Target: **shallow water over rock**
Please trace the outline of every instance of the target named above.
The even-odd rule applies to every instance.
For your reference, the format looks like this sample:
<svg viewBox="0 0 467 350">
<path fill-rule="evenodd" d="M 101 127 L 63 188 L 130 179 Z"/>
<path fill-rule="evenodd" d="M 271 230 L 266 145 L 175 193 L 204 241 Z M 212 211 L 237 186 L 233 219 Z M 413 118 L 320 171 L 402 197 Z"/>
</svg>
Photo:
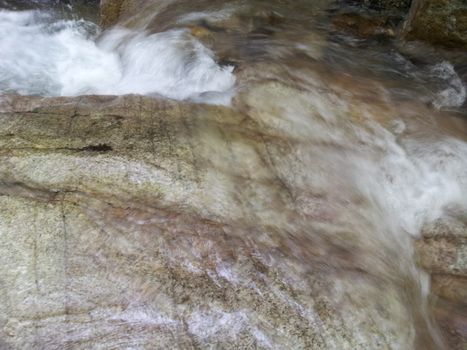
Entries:
<svg viewBox="0 0 467 350">
<path fill-rule="evenodd" d="M 81 31 L 85 22 L 72 20 L 55 30 L 44 29 L 43 13 L 0 12 L 6 18 L 13 18 L 17 41 L 29 37 L 32 44 L 39 38 L 56 50 L 60 60 L 50 61 L 46 50 L 37 58 L 45 69 L 23 65 L 16 76 L 4 78 L 14 60 L 32 53 L 31 46 L 23 45 L 21 55 L 0 56 L 0 174 L 0 289 L 0 347 L 44 349 L 262 348 L 267 349 L 418 349 L 462 348 L 466 340 L 463 292 L 466 277 L 465 242 L 467 163 L 465 108 L 466 91 L 460 53 L 418 54 L 411 43 L 402 45 L 387 38 L 361 38 L 337 31 L 332 20 L 336 5 L 326 2 L 173 1 L 125 1 L 118 3 L 118 27 Z M 47 71 L 51 89 L 41 83 Z M 22 15 L 28 23 L 16 25 Z M 11 47 L 3 36 L 0 45 Z M 84 48 L 70 55 L 71 47 Z M 64 56 L 69 64 L 59 68 Z M 124 96 L 83 95 L 87 93 Z"/>
</svg>

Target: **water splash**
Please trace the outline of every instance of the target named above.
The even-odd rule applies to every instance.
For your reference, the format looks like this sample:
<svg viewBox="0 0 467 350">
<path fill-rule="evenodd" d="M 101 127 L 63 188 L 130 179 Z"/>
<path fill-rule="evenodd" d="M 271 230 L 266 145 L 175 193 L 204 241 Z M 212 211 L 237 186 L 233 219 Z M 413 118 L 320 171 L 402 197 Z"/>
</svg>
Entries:
<svg viewBox="0 0 467 350">
<path fill-rule="evenodd" d="M 191 36 L 187 30 L 179 29 L 151 35 L 145 32 L 137 32 L 121 28 L 115 28 L 99 36 L 99 30 L 95 24 L 84 20 L 55 20 L 51 14 L 35 11 L 14 12 L 8 11 L 0 11 L 0 48 L 2 52 L 0 59 L 0 92 L 15 92 L 25 95 L 70 96 L 89 94 L 112 95 L 133 94 L 157 95 L 180 100 L 188 99 L 225 104 L 229 104 L 235 82 L 232 66 L 221 66 L 216 63 L 213 53 Z"/>
</svg>

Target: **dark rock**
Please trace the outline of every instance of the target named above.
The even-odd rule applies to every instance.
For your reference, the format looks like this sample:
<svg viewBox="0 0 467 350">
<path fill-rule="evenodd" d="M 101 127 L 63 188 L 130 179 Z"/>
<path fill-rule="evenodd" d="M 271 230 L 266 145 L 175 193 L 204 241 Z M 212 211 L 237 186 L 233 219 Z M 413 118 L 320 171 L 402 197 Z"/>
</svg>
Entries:
<svg viewBox="0 0 467 350">
<path fill-rule="evenodd" d="M 101 0 L 100 4 L 101 24 L 104 27 L 109 27 L 117 23 L 118 19 L 119 19 L 121 10 L 124 0 Z"/>
<path fill-rule="evenodd" d="M 411 0 L 365 0 L 365 3 L 369 5 L 371 7 L 377 9 L 405 9 L 405 10 L 409 8 L 411 3 Z"/>
<path fill-rule="evenodd" d="M 433 44 L 440 45 L 452 48 L 467 48 L 467 2 L 463 0 L 414 0 L 412 4 L 411 11 L 404 30 L 406 39 L 411 40 L 421 40 L 429 42 Z"/>
</svg>

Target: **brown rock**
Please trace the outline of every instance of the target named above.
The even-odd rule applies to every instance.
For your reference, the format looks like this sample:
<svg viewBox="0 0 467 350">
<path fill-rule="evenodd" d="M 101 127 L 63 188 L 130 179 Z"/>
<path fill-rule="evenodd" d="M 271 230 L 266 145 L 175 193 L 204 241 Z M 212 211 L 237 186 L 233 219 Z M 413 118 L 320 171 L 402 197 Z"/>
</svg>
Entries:
<svg viewBox="0 0 467 350">
<path fill-rule="evenodd" d="M 405 27 L 406 38 L 410 40 L 422 40 L 430 43 L 453 48 L 467 48 L 467 3 L 462 0 L 414 0 L 412 4 L 411 12 Z"/>
<path fill-rule="evenodd" d="M 191 27 L 190 30 L 191 34 L 199 39 L 206 39 L 212 36 L 212 33 L 207 28 L 199 26 L 193 26 L 195 27 Z"/>
<path fill-rule="evenodd" d="M 465 350 L 467 342 L 467 307 L 464 305 L 447 301 L 442 299 L 438 299 L 433 307 L 436 320 L 441 330 L 442 335 L 446 341 L 446 348 L 450 350 Z"/>
<path fill-rule="evenodd" d="M 434 238 L 425 238 L 421 241 L 417 243 L 417 250 L 419 253 L 421 266 L 431 272 L 463 275 L 467 275 L 467 238 L 453 237 L 438 237 Z"/>
<path fill-rule="evenodd" d="M 248 117 L 230 108 L 165 101 L 137 96 L 60 98 L 45 99 L 15 96 L 3 100 L 0 117 L 0 338 L 6 348 L 18 349 L 167 348 L 203 348 L 242 349 L 271 348 L 323 349 L 336 348 L 363 349 L 383 347 L 413 347 L 415 340 L 412 308 L 406 301 L 406 290 L 380 272 L 385 266 L 368 263 L 380 249 L 357 230 L 339 230 L 336 238 L 323 239 L 318 225 L 331 225 L 337 218 L 325 199 L 302 188 L 297 148 L 308 155 L 312 149 L 299 138 L 307 130 L 279 127 L 275 103 L 292 98 L 305 100 L 309 97 L 300 92 L 277 83 L 255 88 L 246 100 L 251 112 Z M 267 103 L 256 106 L 256 101 L 265 95 Z M 302 108 L 314 108 L 310 102 Z"/>
<path fill-rule="evenodd" d="M 444 221 L 440 220 L 424 228 L 423 234 L 423 238 L 417 242 L 416 246 L 421 266 L 432 273 L 441 273 L 453 275 L 467 276 L 467 227 L 463 222 L 448 218 Z"/>
<path fill-rule="evenodd" d="M 458 305 L 463 304 L 467 305 L 467 276 L 463 276 L 444 274 L 435 274 L 437 273 L 431 275 L 431 284 L 433 293 L 442 298 L 458 304 Z"/>
<path fill-rule="evenodd" d="M 467 227 L 464 221 L 449 216 L 426 226 L 423 231 L 423 238 L 416 245 L 416 251 L 419 257 L 419 264 L 431 274 L 431 291 L 434 295 L 432 307 L 437 321 L 450 349 L 464 350 L 467 342 Z"/>
<path fill-rule="evenodd" d="M 365 38 L 377 35 L 394 36 L 394 29 L 389 23 L 387 17 L 371 17 L 356 13 L 342 13 L 333 18 L 333 25 L 335 29 L 340 30 L 347 31 Z"/>
<path fill-rule="evenodd" d="M 100 4 L 101 22 L 102 27 L 109 27 L 117 23 L 120 16 L 120 12 L 122 7 L 122 5 L 125 0 L 101 0 Z"/>
</svg>

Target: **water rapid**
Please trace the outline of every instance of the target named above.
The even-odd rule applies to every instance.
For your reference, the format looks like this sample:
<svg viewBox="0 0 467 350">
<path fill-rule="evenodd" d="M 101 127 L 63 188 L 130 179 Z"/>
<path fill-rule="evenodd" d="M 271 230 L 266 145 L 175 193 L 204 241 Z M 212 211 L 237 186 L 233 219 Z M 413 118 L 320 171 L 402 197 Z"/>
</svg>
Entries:
<svg viewBox="0 0 467 350">
<path fill-rule="evenodd" d="M 95 94 L 108 95 L 135 94 L 158 95 L 176 99 L 195 99 L 203 97 L 227 103 L 236 79 L 232 73 L 233 67 L 218 65 L 212 52 L 182 29 L 153 34 L 117 28 L 101 34 L 98 25 L 84 19 L 70 20 L 56 18 L 54 12 L 31 10 L 33 11 L 0 11 L 0 46 L 3 54 L 0 60 L 0 90 L 4 92 L 15 92 L 26 95 L 61 96 L 71 96 Z"/>
<path fill-rule="evenodd" d="M 13 185 L 8 193 L 29 191 L 38 198 L 46 191 L 76 195 L 86 216 L 101 229 L 94 237 L 97 241 L 110 232 L 119 238 L 106 239 L 92 257 L 99 262 L 112 255 L 128 257 L 124 264 L 108 267 L 116 276 L 111 284 L 128 287 L 124 309 L 113 308 L 102 317 L 102 332 L 129 324 L 138 330 L 123 339 L 133 345 L 150 344 L 155 333 L 188 334 L 201 348 L 251 339 L 255 347 L 270 349 L 303 348 L 331 349 L 416 348 L 446 348 L 443 332 L 432 313 L 430 275 L 420 267 L 415 246 L 429 225 L 453 217 L 465 220 L 467 209 L 467 100 L 465 54 L 439 53 L 417 43 L 403 43 L 393 38 L 364 38 L 337 30 L 329 18 L 337 11 L 334 1 L 197 1 L 144 1 L 140 10 L 125 15 L 117 25 L 105 28 L 77 14 L 71 5 L 69 14 L 44 8 L 0 10 L 0 112 L 41 119 L 56 108 L 71 115 L 67 128 L 65 146 L 51 127 L 36 126 L 39 142 L 22 136 L 3 176 Z M 66 341 L 80 343 L 91 330 L 68 331 Z M 184 282 L 150 284 L 165 273 Z M 134 273 L 120 273 L 131 264 L 145 271 L 132 281 Z M 130 95 L 145 95 L 137 103 L 129 96 L 113 99 L 97 95 Z M 98 201 L 115 201 L 109 209 Z M 83 152 L 93 153 L 82 163 Z M 52 145 L 39 143 L 47 136 Z M 22 160 L 22 151 L 33 153 Z M 179 348 L 188 348 L 181 337 Z M 25 190 L 15 187 L 30 182 Z M 77 108 L 68 111 L 67 101 Z M 40 153 L 51 150 L 53 157 Z"/>
</svg>

